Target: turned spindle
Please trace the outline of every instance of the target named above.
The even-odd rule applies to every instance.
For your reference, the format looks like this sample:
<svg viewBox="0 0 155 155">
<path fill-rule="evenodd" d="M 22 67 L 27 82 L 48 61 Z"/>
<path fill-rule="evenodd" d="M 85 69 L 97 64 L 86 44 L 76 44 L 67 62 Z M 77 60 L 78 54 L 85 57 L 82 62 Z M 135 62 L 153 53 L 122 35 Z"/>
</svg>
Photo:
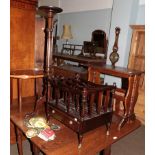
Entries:
<svg viewBox="0 0 155 155">
<path fill-rule="evenodd" d="M 44 16 L 45 20 L 45 40 L 44 57 L 44 70 L 47 74 L 48 73 L 51 71 L 51 68 L 53 64 L 53 36 L 54 22 L 55 24 L 54 17 L 57 13 L 59 13 L 63 11 L 62 9 L 58 7 L 48 6 L 40 6 L 38 9 L 39 13 L 43 16 Z"/>
</svg>

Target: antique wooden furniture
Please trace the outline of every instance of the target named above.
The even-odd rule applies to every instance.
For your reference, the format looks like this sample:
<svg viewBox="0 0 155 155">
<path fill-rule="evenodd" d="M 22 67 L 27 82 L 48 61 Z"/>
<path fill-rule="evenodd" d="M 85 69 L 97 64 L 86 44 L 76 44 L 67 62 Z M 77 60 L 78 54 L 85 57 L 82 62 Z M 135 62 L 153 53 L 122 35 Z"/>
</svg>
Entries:
<svg viewBox="0 0 155 155">
<path fill-rule="evenodd" d="M 92 36 L 91 41 L 94 42 L 95 46 L 95 53 L 104 53 L 105 54 L 105 58 L 107 53 L 107 48 L 108 42 L 106 34 L 103 30 L 95 30 L 92 32 Z"/>
<path fill-rule="evenodd" d="M 108 130 L 108 128 L 112 118 L 112 89 L 114 89 L 114 86 L 102 86 L 86 81 L 81 80 L 77 75 L 77 79 L 71 78 L 72 79 L 56 76 L 54 75 L 53 62 L 53 58 L 52 60 L 53 55 L 52 36 L 53 22 L 53 18 L 55 14 L 62 11 L 62 9 L 55 7 L 41 6 L 38 10 L 45 14 L 46 23 L 45 34 L 45 50 L 44 67 L 44 71 L 46 75 L 44 83 L 43 83 L 45 90 L 44 96 L 46 96 L 46 112 L 49 119 L 50 115 L 54 117 L 59 120 L 66 125 L 67 125 L 76 132 L 78 133 L 79 145 L 80 147 L 82 139 L 82 135 L 86 132 L 102 125 L 106 124 Z M 96 94 L 99 97 L 95 97 Z"/>
<path fill-rule="evenodd" d="M 81 146 L 81 145 L 83 134 L 100 126 L 105 124 L 107 128 L 107 134 L 109 131 L 109 127 L 111 123 L 113 111 L 112 99 L 112 95 L 114 92 L 115 87 L 113 86 L 104 85 L 100 85 L 80 79 L 78 76 L 74 79 L 75 78 L 66 78 L 57 76 L 53 77 L 53 76 L 48 79 L 51 86 L 47 88 L 50 89 L 50 90 L 48 98 L 48 104 L 47 102 L 48 110 L 48 117 L 51 116 L 57 119 L 70 128 L 78 134 L 79 146 Z"/>
<path fill-rule="evenodd" d="M 87 80 L 88 78 L 88 74 L 86 69 L 82 67 L 77 67 L 76 65 L 72 65 L 68 64 L 67 65 L 57 66 L 52 67 L 54 68 L 54 75 L 56 75 L 63 76 L 68 78 L 70 77 L 74 77 L 78 74 L 79 74 L 81 78 Z"/>
<path fill-rule="evenodd" d="M 95 155 L 99 152 L 104 149 L 106 153 L 103 155 L 110 155 L 110 148 L 112 144 L 118 141 L 127 135 L 135 130 L 139 127 L 140 127 L 140 121 L 136 120 L 131 124 L 126 124 L 119 132 L 117 129 L 117 125 L 119 121 L 119 120 L 114 118 L 118 116 L 114 115 L 110 130 L 110 134 L 108 137 L 106 134 L 106 127 L 102 126 L 84 134 L 83 139 L 82 146 L 79 150 L 78 147 L 78 142 L 76 133 L 56 119 L 50 119 L 50 124 L 54 123 L 55 124 L 59 125 L 61 127 L 59 131 L 55 131 L 56 136 L 55 140 L 47 142 L 46 142 L 38 137 L 31 138 L 30 141 L 33 145 L 35 149 L 32 149 L 35 151 L 35 155 L 39 154 L 40 151 L 47 155 L 60 155 L 64 154 L 69 155 Z M 19 155 L 23 155 L 22 143 L 21 139 L 28 129 L 24 124 L 23 120 L 25 116 L 25 114 L 33 110 L 34 104 L 34 102 L 32 101 L 27 100 L 27 102 L 23 102 L 23 109 L 22 113 L 18 113 L 18 109 L 16 104 L 13 105 L 10 112 L 11 122 L 15 125 L 17 132 L 17 143 L 19 154 Z M 120 151 L 121 153 L 121 148 Z"/>
<path fill-rule="evenodd" d="M 42 17 L 38 15 L 37 15 L 35 19 L 35 49 L 34 54 L 35 52 L 34 56 L 35 54 L 35 68 L 38 68 L 43 69 L 44 55 L 44 45 L 45 47 L 44 43 L 45 45 L 44 39 L 40 39 L 45 37 L 44 29 L 45 27 L 45 19 Z"/>
<path fill-rule="evenodd" d="M 34 79 L 35 88 L 34 91 L 35 96 L 37 96 L 36 91 L 36 79 L 41 78 L 45 77 L 44 76 L 43 70 L 37 70 L 33 69 L 35 70 L 19 70 L 11 71 L 10 75 L 10 79 L 11 83 L 10 82 L 11 90 L 11 105 L 13 101 L 13 89 L 12 91 L 13 85 L 13 79 L 16 79 L 17 81 L 18 99 L 18 102 L 19 112 L 23 111 L 22 110 L 22 81 L 29 79 Z"/>
<path fill-rule="evenodd" d="M 55 60 L 57 67 L 58 65 L 57 70 L 61 71 L 68 77 L 72 77 L 73 75 L 80 74 L 81 78 L 87 79 L 88 77 L 87 66 L 90 64 L 104 64 L 106 63 L 106 59 L 99 58 L 101 59 L 92 58 L 76 55 L 68 55 L 59 53 L 55 53 L 53 54 L 54 62 Z M 64 60 L 70 61 L 74 63 L 78 63 L 75 65 L 71 64 L 71 63 L 66 65 L 65 63 L 65 65 L 61 62 L 64 62 Z"/>
<path fill-rule="evenodd" d="M 122 86 L 119 90 L 118 88 L 118 92 L 123 93 L 124 93 L 124 96 L 122 96 L 124 104 L 124 112 L 122 116 L 122 119 L 118 126 L 118 130 L 119 129 L 127 122 L 131 122 L 135 120 L 135 116 L 134 109 L 138 96 L 138 90 L 141 74 L 144 72 L 142 71 L 136 70 L 120 67 L 114 67 L 111 65 L 93 65 L 95 66 L 90 66 L 88 72 L 89 72 L 88 79 L 88 80 L 96 83 L 100 83 L 100 76 L 101 72 L 103 74 L 110 75 L 116 77 L 120 77 L 122 80 Z M 117 89 L 114 91 L 117 92 Z M 120 97 L 119 99 L 121 99 Z"/>
<path fill-rule="evenodd" d="M 80 55 L 81 56 L 86 56 L 92 58 L 98 58 L 97 54 L 98 54 L 102 55 L 102 59 L 103 57 L 106 61 L 107 55 L 107 48 L 108 42 L 106 37 L 106 33 L 102 30 L 95 30 L 92 32 L 92 36 L 91 41 L 84 41 L 83 44 L 83 50 Z"/>
<path fill-rule="evenodd" d="M 10 70 L 23 69 L 27 69 L 34 68 L 34 44 L 35 44 L 34 40 L 35 36 L 35 17 L 36 9 L 38 1 L 36 0 L 11 0 L 10 3 Z M 29 96 L 34 96 L 34 91 L 33 93 L 34 87 L 33 80 L 28 80 L 27 82 L 23 84 L 25 88 L 23 90 L 23 95 L 24 97 Z M 14 93 L 13 99 L 17 97 L 17 94 Z M 14 92 L 16 92 L 16 87 L 14 87 Z"/>
<path fill-rule="evenodd" d="M 57 68 L 54 69 L 58 70 L 56 71 L 65 75 L 63 76 L 70 77 L 74 77 L 72 76 L 78 74 L 84 79 L 88 79 L 88 73 L 87 69 L 90 64 L 105 64 L 106 62 L 106 60 L 104 59 L 99 59 L 86 57 L 82 56 L 74 55 L 69 55 L 58 53 L 54 53 L 53 56 L 55 63 L 56 61 Z M 74 63 L 78 63 L 78 65 L 69 64 L 65 65 L 62 63 L 64 60 L 70 61 Z"/>
<path fill-rule="evenodd" d="M 38 8 L 41 14 L 44 15 L 45 20 L 46 24 L 45 33 L 45 40 L 44 57 L 44 71 L 48 73 L 50 72 L 50 69 L 53 64 L 54 63 L 52 58 L 53 56 L 53 33 L 54 23 L 55 25 L 54 19 L 53 21 L 55 15 L 58 13 L 62 12 L 62 9 L 57 7 L 41 6 Z"/>
<path fill-rule="evenodd" d="M 38 3 L 38 0 L 10 0 L 10 70 L 23 69 L 27 69 L 34 68 L 34 52 L 35 24 L 35 17 L 36 7 Z M 23 89 L 22 91 L 23 97 L 32 96 L 34 95 L 34 82 L 33 78 L 23 82 Z M 11 143 L 15 143 L 15 139 L 14 130 L 11 124 L 11 130 L 10 128 L 11 133 L 10 138 Z M 16 80 L 13 80 L 14 85 L 13 89 L 14 93 L 13 98 L 17 98 L 17 95 Z"/>
<path fill-rule="evenodd" d="M 53 55 L 56 63 L 59 69 L 65 73 L 66 76 L 66 73 L 64 72 L 68 72 L 67 77 L 71 76 L 74 74 L 80 74 L 82 78 L 87 79 L 87 68 L 86 66 L 89 64 L 100 64 L 98 63 L 104 64 L 106 63 L 107 51 L 107 44 L 106 35 L 104 31 L 100 30 L 96 30 L 92 32 L 92 38 L 90 42 L 86 41 L 84 41 L 84 45 L 75 45 L 71 44 L 67 45 L 63 44 L 63 47 L 61 53 L 56 53 Z M 68 60 L 72 62 L 68 65 L 69 64 L 63 64 L 64 60 Z M 76 63 L 77 64 L 72 66 L 72 63 L 73 63 Z M 101 55 L 96 55 L 99 54 Z M 84 65 L 85 67 L 83 67 Z"/>
<path fill-rule="evenodd" d="M 53 57 L 57 59 L 58 66 L 60 63 L 58 62 L 62 60 L 61 59 L 70 61 L 79 63 L 83 65 L 83 66 L 87 66 L 91 64 L 93 65 L 96 64 L 105 64 L 106 63 L 105 59 L 94 59 L 96 58 L 92 59 L 87 57 L 81 57 L 77 55 L 63 55 L 60 53 L 55 53 L 54 52 Z"/>
<path fill-rule="evenodd" d="M 132 33 L 132 37 L 130 50 L 130 54 L 128 64 L 128 68 L 135 69 L 142 71 L 146 70 L 145 69 L 145 26 L 143 25 L 131 25 Z M 137 101 L 137 103 L 135 107 L 135 111 L 137 118 L 141 120 L 144 124 L 145 119 L 144 114 L 145 116 L 145 110 L 144 105 L 145 105 L 144 101 L 145 101 L 144 97 L 145 95 L 144 91 L 145 87 L 145 79 L 144 74 L 143 74 L 140 79 L 139 84 L 139 89 L 138 87 L 139 95 Z"/>
</svg>

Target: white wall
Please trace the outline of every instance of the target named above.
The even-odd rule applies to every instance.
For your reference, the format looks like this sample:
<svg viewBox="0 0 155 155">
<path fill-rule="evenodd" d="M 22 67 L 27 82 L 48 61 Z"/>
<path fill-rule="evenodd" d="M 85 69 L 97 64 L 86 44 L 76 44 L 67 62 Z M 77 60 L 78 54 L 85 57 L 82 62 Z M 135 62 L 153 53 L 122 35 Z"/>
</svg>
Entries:
<svg viewBox="0 0 155 155">
<path fill-rule="evenodd" d="M 39 4 L 43 4 L 43 1 L 45 2 L 52 2 L 55 4 L 53 5 L 58 5 L 64 10 L 62 14 L 63 18 L 60 17 L 59 24 L 60 28 L 59 26 L 60 33 L 62 28 L 63 22 L 70 23 L 72 24 L 72 28 L 75 38 L 75 43 L 80 43 L 84 40 L 88 38 L 89 40 L 90 36 L 88 36 L 92 30 L 88 33 L 87 32 L 89 28 L 90 27 L 85 24 L 87 23 L 93 27 L 95 22 L 95 27 L 100 26 L 105 29 L 105 22 L 103 17 L 98 16 L 101 18 L 96 18 L 93 13 L 100 13 L 98 12 L 100 9 L 102 16 L 106 14 L 106 12 L 112 8 L 113 0 L 59 0 L 59 4 L 58 1 L 47 0 L 38 0 L 42 3 Z M 126 67 L 128 63 L 128 59 L 130 48 L 131 36 L 132 32 L 130 26 L 130 25 L 135 24 L 145 24 L 145 0 L 114 0 L 114 2 L 115 2 L 113 11 L 111 28 L 110 33 L 109 45 L 108 52 L 108 56 L 112 51 L 112 49 L 115 37 L 115 27 L 118 26 L 122 29 L 121 30 L 118 45 L 119 49 L 118 52 L 120 56 L 120 58 L 116 65 Z M 111 82 L 115 81 L 120 84 L 119 80 L 107 78 L 109 84 L 109 80 Z M 91 17 L 86 16 L 87 12 L 90 16 Z M 108 62 L 106 63 L 110 63 L 109 60 L 109 56 L 108 58 Z M 94 20 L 94 24 L 90 23 L 93 22 Z M 106 23 L 107 25 L 107 21 L 106 19 Z"/>
<path fill-rule="evenodd" d="M 93 10 L 98 10 L 107 8 L 111 8 L 113 0 L 60 0 L 60 7 L 63 8 L 63 13 L 74 12 L 84 11 Z"/>
<path fill-rule="evenodd" d="M 59 7 L 59 1 L 61 0 L 38 0 L 38 6 L 55 6 Z"/>
<path fill-rule="evenodd" d="M 145 5 L 145 0 L 139 0 L 139 5 Z"/>
<path fill-rule="evenodd" d="M 112 51 L 113 46 L 115 38 L 115 32 L 114 30 L 116 26 L 120 27 L 121 29 L 119 37 L 118 46 L 118 53 L 120 57 L 118 63 L 117 61 L 116 66 L 127 67 L 128 62 L 128 58 L 130 49 L 131 35 L 132 34 L 131 31 L 130 25 L 135 24 L 136 24 L 137 14 L 138 13 L 139 1 L 137 0 L 115 0 L 113 12 L 112 19 L 112 23 L 110 32 L 110 36 L 108 52 L 108 59 L 107 63 L 110 64 L 111 64 L 109 60 L 109 55 Z M 116 82 L 119 87 L 121 84 L 121 83 L 120 79 L 112 78 L 108 76 L 105 79 L 106 82 L 111 83 Z"/>
</svg>

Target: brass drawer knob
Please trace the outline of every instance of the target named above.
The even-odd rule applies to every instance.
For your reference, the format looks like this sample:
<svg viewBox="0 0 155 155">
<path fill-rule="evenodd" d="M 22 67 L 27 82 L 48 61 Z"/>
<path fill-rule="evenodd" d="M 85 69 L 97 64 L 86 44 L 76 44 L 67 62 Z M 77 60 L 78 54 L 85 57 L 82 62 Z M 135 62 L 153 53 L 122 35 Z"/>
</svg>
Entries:
<svg viewBox="0 0 155 155">
<path fill-rule="evenodd" d="M 74 121 L 77 122 L 77 118 L 74 118 Z"/>
<path fill-rule="evenodd" d="M 71 121 L 69 121 L 69 124 L 72 125 L 74 123 Z"/>
</svg>

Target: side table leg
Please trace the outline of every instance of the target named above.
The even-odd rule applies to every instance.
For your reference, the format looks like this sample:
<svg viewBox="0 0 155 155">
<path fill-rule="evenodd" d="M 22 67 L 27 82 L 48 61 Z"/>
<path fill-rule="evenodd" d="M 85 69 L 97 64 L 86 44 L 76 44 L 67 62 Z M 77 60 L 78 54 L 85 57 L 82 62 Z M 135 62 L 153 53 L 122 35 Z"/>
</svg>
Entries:
<svg viewBox="0 0 155 155">
<path fill-rule="evenodd" d="M 39 155 L 40 150 L 39 150 L 37 146 L 36 148 L 36 145 L 32 143 L 32 145 L 33 155 Z"/>
<path fill-rule="evenodd" d="M 99 152 L 99 155 L 111 155 L 111 146 L 108 147 L 103 150 Z"/>
<path fill-rule="evenodd" d="M 34 78 L 34 90 L 35 102 L 38 100 L 38 93 L 37 84 L 37 80 L 38 79 Z"/>
<path fill-rule="evenodd" d="M 10 103 L 12 106 L 13 102 L 13 80 L 14 79 L 10 78 Z"/>
<path fill-rule="evenodd" d="M 22 94 L 21 96 L 22 92 L 22 79 L 17 79 L 18 95 L 18 100 L 19 112 L 23 111 L 22 110 Z"/>
<path fill-rule="evenodd" d="M 22 132 L 20 131 L 21 130 L 16 127 L 17 141 L 18 154 L 21 155 L 23 155 L 22 140 Z"/>
<path fill-rule="evenodd" d="M 123 118 L 119 124 L 118 129 L 120 130 L 125 124 L 127 122 L 129 123 L 134 121 L 136 117 L 134 112 L 134 108 L 138 97 L 138 92 L 140 77 L 140 75 L 134 75 L 136 76 L 132 76 L 128 78 L 129 83 L 127 84 L 129 85 L 128 88 L 127 94 L 125 98 L 125 107 L 126 111 Z"/>
</svg>

